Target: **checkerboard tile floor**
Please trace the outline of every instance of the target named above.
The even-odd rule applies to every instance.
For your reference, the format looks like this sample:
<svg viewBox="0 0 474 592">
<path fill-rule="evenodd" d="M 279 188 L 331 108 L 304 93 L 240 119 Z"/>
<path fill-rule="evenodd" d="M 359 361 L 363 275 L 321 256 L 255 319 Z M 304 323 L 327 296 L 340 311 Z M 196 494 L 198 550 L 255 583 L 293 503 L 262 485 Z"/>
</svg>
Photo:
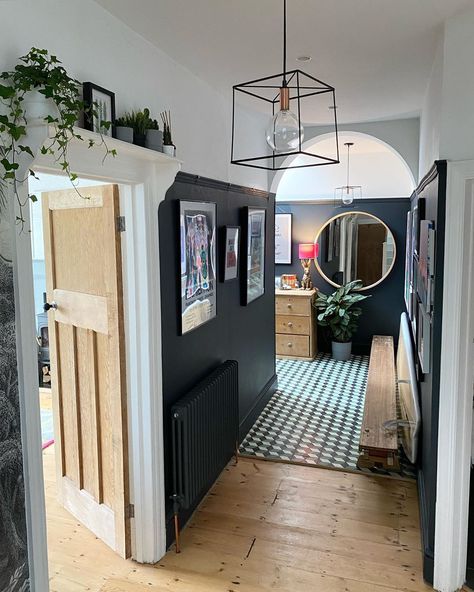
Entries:
<svg viewBox="0 0 474 592">
<path fill-rule="evenodd" d="M 288 461 L 347 470 L 360 471 L 357 466 L 359 440 L 362 422 L 369 360 L 368 356 L 353 356 L 348 362 L 335 362 L 329 354 L 320 353 L 313 362 L 276 359 L 279 388 L 266 406 L 240 447 L 240 454 L 270 459 Z M 402 459 L 402 476 L 415 477 L 414 467 Z M 363 471 L 391 475 L 386 470 L 374 469 Z M 399 477 L 401 473 L 392 473 Z"/>
</svg>

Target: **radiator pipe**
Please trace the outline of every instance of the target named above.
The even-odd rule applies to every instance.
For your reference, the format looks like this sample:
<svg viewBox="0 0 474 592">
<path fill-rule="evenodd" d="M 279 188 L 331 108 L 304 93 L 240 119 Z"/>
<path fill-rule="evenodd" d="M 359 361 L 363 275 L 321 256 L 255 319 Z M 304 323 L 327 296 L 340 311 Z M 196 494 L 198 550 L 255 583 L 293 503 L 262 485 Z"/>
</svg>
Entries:
<svg viewBox="0 0 474 592">
<path fill-rule="evenodd" d="M 174 494 L 170 497 L 173 501 L 174 524 L 175 534 L 175 550 L 178 555 L 181 551 L 180 540 L 180 531 L 179 516 L 180 504 L 181 500 L 179 495 Z"/>
</svg>

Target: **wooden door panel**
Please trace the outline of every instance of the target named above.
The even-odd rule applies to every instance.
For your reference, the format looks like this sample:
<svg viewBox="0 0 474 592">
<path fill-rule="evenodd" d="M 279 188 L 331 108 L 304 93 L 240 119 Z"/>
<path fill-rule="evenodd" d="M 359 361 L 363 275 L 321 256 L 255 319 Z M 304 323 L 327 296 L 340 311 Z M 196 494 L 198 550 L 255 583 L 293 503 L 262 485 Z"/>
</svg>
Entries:
<svg viewBox="0 0 474 592">
<path fill-rule="evenodd" d="M 55 313 L 55 321 L 79 327 L 108 335 L 109 329 L 108 306 L 108 300 L 106 297 L 83 293 L 65 290 L 53 289 L 53 299 L 58 304 L 58 308 Z"/>
<path fill-rule="evenodd" d="M 60 484 L 60 497 L 64 506 L 99 537 L 125 558 L 130 555 L 127 413 L 120 240 L 116 228 L 116 220 L 119 213 L 118 187 L 111 185 L 80 189 L 89 199 L 81 198 L 74 190 L 48 193 L 43 196 L 43 202 L 48 302 L 55 301 L 58 309 L 49 311 L 53 397 L 55 417 L 58 480 Z"/>
</svg>

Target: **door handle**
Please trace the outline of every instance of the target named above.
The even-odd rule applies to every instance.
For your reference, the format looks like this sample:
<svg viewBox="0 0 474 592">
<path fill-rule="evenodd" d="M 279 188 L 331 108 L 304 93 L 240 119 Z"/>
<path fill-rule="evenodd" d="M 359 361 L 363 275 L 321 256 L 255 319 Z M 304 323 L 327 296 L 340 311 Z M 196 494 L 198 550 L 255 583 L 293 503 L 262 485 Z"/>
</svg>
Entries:
<svg viewBox="0 0 474 592">
<path fill-rule="evenodd" d="M 43 307 L 45 312 L 47 312 L 51 309 L 53 310 L 57 310 L 58 308 L 58 307 L 57 303 L 53 301 L 52 303 L 45 302 Z"/>
</svg>

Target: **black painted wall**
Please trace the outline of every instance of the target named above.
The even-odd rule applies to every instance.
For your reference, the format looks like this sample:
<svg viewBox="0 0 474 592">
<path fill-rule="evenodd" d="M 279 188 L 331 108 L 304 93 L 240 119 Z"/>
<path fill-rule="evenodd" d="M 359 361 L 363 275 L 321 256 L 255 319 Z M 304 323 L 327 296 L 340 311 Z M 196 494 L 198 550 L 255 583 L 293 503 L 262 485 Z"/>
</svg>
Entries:
<svg viewBox="0 0 474 592">
<path fill-rule="evenodd" d="M 29 590 L 29 575 L 27 545 L 27 534 L 25 504 L 25 492 L 23 472 L 23 461 L 20 422 L 20 407 L 18 387 L 13 272 L 10 253 L 5 241 L 0 247 L 0 591 L 20 592 Z M 5 215 L 0 208 L 0 218 Z"/>
<path fill-rule="evenodd" d="M 350 207 L 335 207 L 331 204 L 289 204 L 277 203 L 276 213 L 289 212 L 293 214 L 293 242 L 292 265 L 275 265 L 275 274 L 279 276 L 286 273 L 296 273 L 301 280 L 302 270 L 298 257 L 298 243 L 313 242 L 318 232 L 328 219 L 342 212 L 356 210 L 373 214 L 385 222 L 394 235 L 397 251 L 396 263 L 389 276 L 380 284 L 367 292 L 373 296 L 362 303 L 363 313 L 358 331 L 353 340 L 353 353 L 366 354 L 370 352 L 371 339 L 374 334 L 393 335 L 397 342 L 399 330 L 400 315 L 405 309 L 403 292 L 404 288 L 406 225 L 407 212 L 410 208 L 410 198 L 402 199 L 374 199 L 359 201 Z M 336 289 L 326 282 L 318 272 L 314 264 L 311 264 L 313 284 L 325 294 L 332 293 Z M 318 328 L 318 346 L 321 351 L 330 351 L 330 347 L 321 328 Z"/>
<path fill-rule="evenodd" d="M 275 362 L 274 309 L 274 195 L 180 173 L 159 208 L 161 283 L 162 299 L 163 379 L 165 430 L 166 498 L 172 494 L 170 424 L 170 407 L 221 363 L 229 358 L 239 362 L 240 429 L 241 437 L 245 435 L 276 387 Z M 209 322 L 184 336 L 180 334 L 179 254 L 179 199 L 195 201 L 208 201 L 217 203 L 217 227 L 242 224 L 242 209 L 246 206 L 266 207 L 266 244 L 265 295 L 247 306 L 241 306 L 241 279 L 217 284 L 217 316 Z M 168 542 L 172 541 L 171 507 L 169 503 L 167 515 Z M 241 258 L 247 247 L 241 243 Z M 218 241 L 217 250 L 218 256 L 220 251 Z"/>
<path fill-rule="evenodd" d="M 436 238 L 435 249 L 435 280 L 431 338 L 432 345 L 430 366 L 431 373 L 424 375 L 418 370 L 419 380 L 420 402 L 422 420 L 421 443 L 418 461 L 418 481 L 421 525 L 423 544 L 423 570 L 425 580 L 432 584 L 433 580 L 436 496 L 437 476 L 437 461 L 441 351 L 443 295 L 444 249 L 446 188 L 446 162 L 440 160 L 422 181 L 412 197 L 412 207 L 420 197 L 424 202 L 425 211 L 421 213 L 420 219 L 435 221 Z"/>
</svg>

